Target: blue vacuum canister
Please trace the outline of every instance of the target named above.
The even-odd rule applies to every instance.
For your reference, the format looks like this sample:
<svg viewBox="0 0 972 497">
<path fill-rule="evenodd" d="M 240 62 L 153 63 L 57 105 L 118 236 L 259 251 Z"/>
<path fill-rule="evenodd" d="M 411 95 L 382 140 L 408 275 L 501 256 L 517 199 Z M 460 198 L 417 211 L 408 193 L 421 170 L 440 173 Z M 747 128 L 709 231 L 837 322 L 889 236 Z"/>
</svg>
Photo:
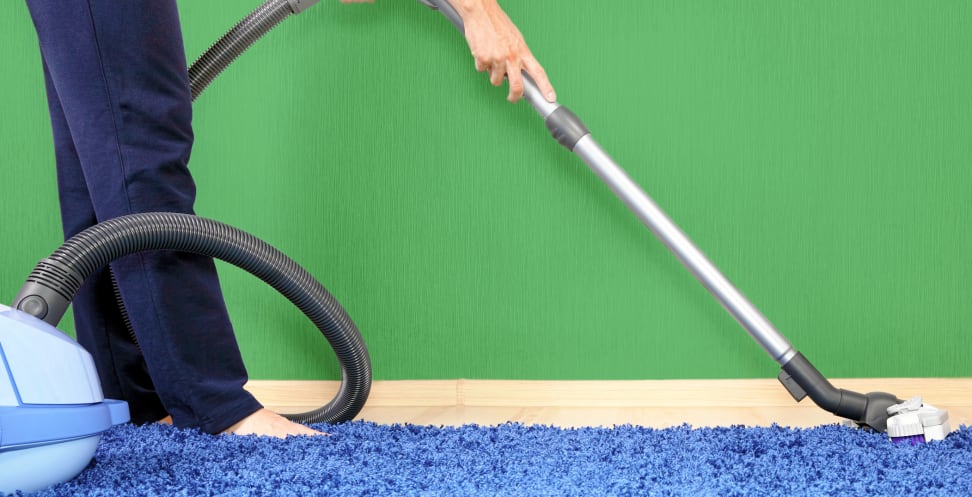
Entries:
<svg viewBox="0 0 972 497">
<path fill-rule="evenodd" d="M 71 479 L 82 471 L 90 462 L 103 433 L 114 425 L 127 422 L 129 418 L 128 403 L 104 398 L 92 358 L 78 343 L 49 324 L 26 313 L 0 305 L 0 496 L 15 491 L 31 492 Z"/>
</svg>

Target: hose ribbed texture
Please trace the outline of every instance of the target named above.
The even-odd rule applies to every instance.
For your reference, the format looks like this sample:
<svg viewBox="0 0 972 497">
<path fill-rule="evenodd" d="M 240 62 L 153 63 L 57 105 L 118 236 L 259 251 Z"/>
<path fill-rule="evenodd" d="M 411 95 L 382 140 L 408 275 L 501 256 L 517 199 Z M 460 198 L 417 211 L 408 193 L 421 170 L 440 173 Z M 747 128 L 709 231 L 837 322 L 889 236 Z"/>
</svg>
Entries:
<svg viewBox="0 0 972 497">
<path fill-rule="evenodd" d="M 48 258 L 65 265 L 81 278 L 65 282 L 61 273 L 42 274 L 47 270 L 39 266 L 34 271 L 41 280 L 55 280 L 55 284 L 76 290 L 85 279 L 117 258 L 143 251 L 166 250 L 189 252 L 211 257 L 230 263 L 256 276 L 274 288 L 294 304 L 315 324 L 331 345 L 342 367 L 342 382 L 338 393 L 330 403 L 315 410 L 286 416 L 292 420 L 309 423 L 335 423 L 353 419 L 362 408 L 369 394 L 372 374 L 369 354 L 358 329 L 340 305 L 318 281 L 289 257 L 256 237 L 220 222 L 187 214 L 165 213 L 147 213 L 119 217 L 95 225 L 70 238 Z"/>
<path fill-rule="evenodd" d="M 189 76 L 193 102 L 218 75 L 253 44 L 279 23 L 294 12 L 288 0 L 268 0 L 238 23 L 218 40 L 189 67 Z"/>
</svg>

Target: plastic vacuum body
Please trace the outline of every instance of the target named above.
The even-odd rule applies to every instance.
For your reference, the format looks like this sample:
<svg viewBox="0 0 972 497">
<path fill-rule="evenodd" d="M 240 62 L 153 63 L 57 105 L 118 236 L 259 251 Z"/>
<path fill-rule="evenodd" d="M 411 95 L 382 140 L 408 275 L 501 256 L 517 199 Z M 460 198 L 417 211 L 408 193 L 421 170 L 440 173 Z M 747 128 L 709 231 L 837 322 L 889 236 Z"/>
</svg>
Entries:
<svg viewBox="0 0 972 497">
<path fill-rule="evenodd" d="M 112 426 L 129 421 L 128 405 L 124 402 L 104 398 L 91 355 L 76 342 L 52 326 L 26 313 L 0 305 L 0 494 L 21 490 L 30 492 L 41 489 L 55 482 L 65 481 L 75 476 L 89 463 L 104 432 Z"/>
</svg>

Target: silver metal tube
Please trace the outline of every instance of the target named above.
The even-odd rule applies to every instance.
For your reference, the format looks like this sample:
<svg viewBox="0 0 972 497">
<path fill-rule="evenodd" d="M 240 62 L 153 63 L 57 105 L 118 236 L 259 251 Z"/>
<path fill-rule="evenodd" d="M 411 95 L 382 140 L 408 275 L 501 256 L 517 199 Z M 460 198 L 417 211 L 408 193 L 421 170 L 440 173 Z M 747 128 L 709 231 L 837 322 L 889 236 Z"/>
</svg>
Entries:
<svg viewBox="0 0 972 497">
<path fill-rule="evenodd" d="M 708 259 L 663 211 L 614 161 L 589 134 L 579 140 L 573 150 L 669 249 L 766 351 L 778 363 L 785 364 L 797 353 L 788 341 Z"/>
<path fill-rule="evenodd" d="M 790 361 L 797 353 L 788 341 L 708 259 L 658 206 L 608 155 L 594 140 L 580 121 L 571 115 L 564 121 L 554 123 L 551 132 L 560 131 L 565 124 L 577 124 L 567 131 L 575 134 L 561 142 L 581 158 L 672 252 L 774 360 L 783 365 Z M 561 108 L 561 104 L 547 101 L 531 77 L 523 71 L 524 87 L 524 97 L 544 120 L 553 119 L 555 111 Z M 464 28 L 462 19 L 447 0 L 419 0 L 424 4 L 441 11 L 461 32 Z"/>
</svg>

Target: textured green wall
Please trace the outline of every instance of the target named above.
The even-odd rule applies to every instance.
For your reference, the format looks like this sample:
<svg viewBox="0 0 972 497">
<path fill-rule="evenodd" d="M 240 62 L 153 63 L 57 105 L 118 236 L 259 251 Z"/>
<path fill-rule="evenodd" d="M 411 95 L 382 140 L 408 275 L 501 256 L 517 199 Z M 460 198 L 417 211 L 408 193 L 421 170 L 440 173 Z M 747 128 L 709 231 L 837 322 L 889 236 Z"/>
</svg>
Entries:
<svg viewBox="0 0 972 497">
<path fill-rule="evenodd" d="M 776 365 L 584 166 L 552 140 L 527 103 L 512 105 L 475 70 L 460 35 L 440 16 L 408 0 L 349 6 L 326 0 L 306 13 L 287 21 L 244 56 L 196 104 L 197 143 L 191 164 L 199 185 L 198 213 L 233 224 L 278 246 L 320 279 L 352 314 L 370 346 L 377 379 L 473 378 L 594 379 L 772 377 Z M 972 92 L 972 2 L 956 1 L 623 1 L 504 1 L 547 70 L 563 102 L 584 118 L 598 140 L 787 337 L 828 376 L 967 376 L 972 374 L 972 261 Z M 5 53 L 0 132 L 4 177 L 0 301 L 9 302 L 33 264 L 59 244 L 52 153 L 36 43 L 25 6 L 15 0 L 0 8 Z M 311 326 L 289 303 L 253 277 L 223 264 L 224 289 L 253 378 L 335 378 L 339 371 Z M 259 2 L 180 2 L 190 60 Z"/>
</svg>

